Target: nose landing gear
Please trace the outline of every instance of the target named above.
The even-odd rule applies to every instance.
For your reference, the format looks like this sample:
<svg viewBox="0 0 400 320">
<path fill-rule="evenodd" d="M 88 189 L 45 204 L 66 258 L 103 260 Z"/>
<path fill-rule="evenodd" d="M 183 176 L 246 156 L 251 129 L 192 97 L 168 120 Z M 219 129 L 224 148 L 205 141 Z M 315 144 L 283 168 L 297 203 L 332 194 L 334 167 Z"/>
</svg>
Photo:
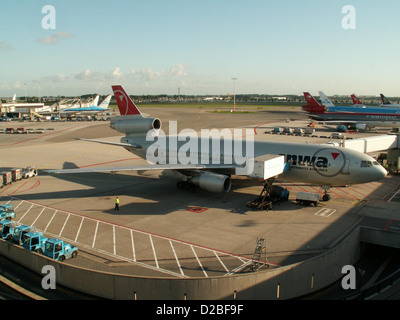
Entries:
<svg viewBox="0 0 400 320">
<path fill-rule="evenodd" d="M 332 187 L 328 186 L 322 186 L 321 188 L 323 189 L 324 193 L 323 197 L 322 195 L 322 200 L 325 201 L 329 201 L 330 199 L 331 198 L 329 192 L 328 194 L 328 190 Z"/>
</svg>

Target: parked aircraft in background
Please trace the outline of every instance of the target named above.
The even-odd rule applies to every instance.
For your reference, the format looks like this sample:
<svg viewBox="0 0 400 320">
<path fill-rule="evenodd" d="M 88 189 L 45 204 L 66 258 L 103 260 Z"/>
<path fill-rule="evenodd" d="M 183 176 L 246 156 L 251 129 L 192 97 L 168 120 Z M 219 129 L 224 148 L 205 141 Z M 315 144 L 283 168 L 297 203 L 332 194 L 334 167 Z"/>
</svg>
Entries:
<svg viewBox="0 0 400 320">
<path fill-rule="evenodd" d="M 394 104 L 389 101 L 383 94 L 380 94 L 381 100 L 382 100 L 382 104 L 380 106 L 384 107 L 393 108 L 400 108 L 400 104 Z"/>
<path fill-rule="evenodd" d="M 99 99 L 99 95 L 98 97 L 97 95 L 92 106 L 86 107 L 73 107 L 64 109 L 61 111 L 62 113 L 73 114 L 91 114 L 105 111 L 109 110 L 108 107 L 111 99 L 111 95 L 108 95 L 98 107 L 97 104 Z"/>
<path fill-rule="evenodd" d="M 325 123 L 338 124 L 343 124 L 356 129 L 361 130 L 369 129 L 377 127 L 400 127 L 400 109 L 393 108 L 371 107 L 338 106 L 327 107 L 320 104 L 309 92 L 303 92 L 308 104 L 303 106 L 303 110 L 307 111 L 312 119 L 322 121 Z"/>
<path fill-rule="evenodd" d="M 362 107 L 367 107 L 361 102 L 363 101 L 361 101 L 357 98 L 355 94 L 352 94 L 351 97 L 353 102 L 353 106 Z"/>
</svg>

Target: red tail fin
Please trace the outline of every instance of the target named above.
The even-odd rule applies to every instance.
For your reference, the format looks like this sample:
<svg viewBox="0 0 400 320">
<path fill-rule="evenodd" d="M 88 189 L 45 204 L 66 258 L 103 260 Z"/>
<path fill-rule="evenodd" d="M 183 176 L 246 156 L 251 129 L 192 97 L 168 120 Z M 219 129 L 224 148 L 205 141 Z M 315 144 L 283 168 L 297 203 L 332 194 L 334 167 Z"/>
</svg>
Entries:
<svg viewBox="0 0 400 320">
<path fill-rule="evenodd" d="M 319 103 L 318 102 L 310 93 L 306 92 L 302 93 L 304 94 L 307 104 L 307 105 L 302 106 L 305 111 L 312 113 L 322 113 L 325 111 L 325 107 Z"/>
<path fill-rule="evenodd" d="M 112 86 L 112 87 L 117 104 L 121 115 L 141 115 L 141 113 L 129 96 L 126 93 L 122 87 L 123 86 L 116 85 L 118 86 Z"/>
<path fill-rule="evenodd" d="M 354 95 L 356 94 L 352 94 L 351 97 L 353 101 L 353 104 L 360 105 L 362 105 L 362 102 Z"/>
</svg>

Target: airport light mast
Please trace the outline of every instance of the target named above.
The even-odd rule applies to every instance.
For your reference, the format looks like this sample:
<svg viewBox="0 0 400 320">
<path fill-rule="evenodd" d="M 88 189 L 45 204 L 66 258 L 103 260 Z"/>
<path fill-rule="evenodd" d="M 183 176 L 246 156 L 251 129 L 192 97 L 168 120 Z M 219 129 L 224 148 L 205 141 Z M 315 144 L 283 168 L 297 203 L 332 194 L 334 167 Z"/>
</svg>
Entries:
<svg viewBox="0 0 400 320">
<path fill-rule="evenodd" d="M 238 80 L 238 78 L 231 78 L 234 82 L 234 107 L 233 111 L 235 112 L 236 110 L 236 101 L 235 97 L 236 85 L 236 80 Z"/>
</svg>

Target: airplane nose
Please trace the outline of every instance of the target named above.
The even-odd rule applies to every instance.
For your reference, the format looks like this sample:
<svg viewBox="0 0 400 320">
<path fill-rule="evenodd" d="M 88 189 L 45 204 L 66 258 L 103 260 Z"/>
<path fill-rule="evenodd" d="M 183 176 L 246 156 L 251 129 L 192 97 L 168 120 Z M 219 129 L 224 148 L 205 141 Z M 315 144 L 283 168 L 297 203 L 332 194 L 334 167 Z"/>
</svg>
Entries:
<svg viewBox="0 0 400 320">
<path fill-rule="evenodd" d="M 380 166 L 374 166 L 374 170 L 375 168 L 373 175 L 376 180 L 379 180 L 384 178 L 387 174 L 388 173 L 386 169 L 383 167 L 379 165 Z"/>
</svg>

